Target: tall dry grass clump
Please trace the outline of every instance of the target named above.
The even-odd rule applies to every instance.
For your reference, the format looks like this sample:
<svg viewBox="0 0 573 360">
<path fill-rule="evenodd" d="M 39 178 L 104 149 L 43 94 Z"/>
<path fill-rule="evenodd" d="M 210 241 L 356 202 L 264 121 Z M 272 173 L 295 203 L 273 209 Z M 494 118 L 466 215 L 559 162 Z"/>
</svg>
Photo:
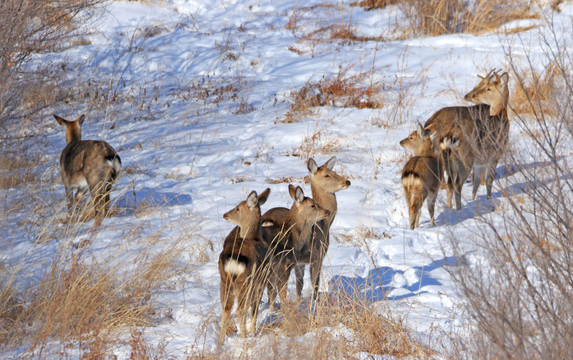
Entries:
<svg viewBox="0 0 573 360">
<path fill-rule="evenodd" d="M 397 358 L 426 359 L 436 353 L 430 347 L 420 342 L 406 325 L 403 318 L 393 314 L 384 301 L 373 303 L 353 290 L 348 289 L 336 294 L 329 294 L 329 298 L 315 304 L 312 311 L 298 303 L 281 307 L 281 315 L 276 322 L 265 323 L 260 331 L 261 341 L 265 342 L 263 359 L 272 353 L 272 359 L 340 359 L 366 356 L 389 356 Z"/>
<path fill-rule="evenodd" d="M 573 81 L 571 75 L 571 63 L 562 51 L 565 45 L 554 42 L 559 37 L 552 33 L 551 38 L 544 37 L 547 62 L 552 63 L 556 70 L 549 70 L 551 82 L 559 83 L 559 91 L 554 93 L 550 109 L 537 106 L 542 92 L 540 84 L 534 85 L 535 91 L 531 92 L 531 83 L 526 79 L 539 79 L 536 70 L 527 74 L 513 69 L 517 74 L 516 85 L 523 97 L 521 106 L 535 116 L 516 114 L 510 126 L 521 135 L 511 140 L 518 151 L 507 154 L 504 173 L 509 177 L 496 180 L 501 196 L 497 201 L 495 216 L 482 215 L 477 220 L 480 225 L 473 236 L 465 236 L 464 241 L 454 235 L 449 243 L 457 256 L 469 256 L 473 265 L 462 264 L 452 275 L 465 301 L 467 315 L 471 320 L 469 339 L 463 347 L 456 341 L 454 358 L 507 359 L 568 359 L 573 351 L 573 321 L 570 315 L 573 311 L 573 183 L 571 162 L 573 137 L 572 115 Z M 509 56 L 509 64 L 516 64 L 516 60 Z"/>
<path fill-rule="evenodd" d="M 69 44 L 68 40 L 79 34 L 75 31 L 81 24 L 77 21 L 81 11 L 104 1 L 100 0 L 31 0 L 27 1 L 15 0 L 3 0 L 0 4 L 0 37 L 3 41 L 0 45 L 0 76 L 3 80 L 0 84 L 0 126 L 17 113 L 22 116 L 22 105 L 29 107 L 36 104 L 23 104 L 26 93 L 34 89 L 34 84 L 45 75 L 41 72 L 30 72 L 24 66 L 32 54 L 51 51 Z M 37 110 L 34 106 L 28 110 Z"/>
<path fill-rule="evenodd" d="M 400 26 L 405 36 L 436 36 L 457 33 L 468 33 L 479 34 L 497 29 L 504 24 L 516 20 L 538 17 L 532 10 L 535 1 L 509 0 L 483 0 L 469 1 L 447 0 L 364 0 L 352 3 L 353 5 L 364 7 L 368 10 L 384 8 L 391 5 L 398 5 L 404 14 L 406 22 Z"/>
<path fill-rule="evenodd" d="M 473 1 L 441 0 L 410 0 L 403 6 L 409 26 L 408 30 L 416 36 L 428 35 L 433 36 L 456 33 L 469 33 L 478 34 L 495 30 L 505 23 L 516 20 L 535 17 L 531 10 L 533 1 L 507 0 L 479 0 Z"/>
<path fill-rule="evenodd" d="M 565 75 L 561 73 L 562 69 L 553 60 L 542 71 L 538 71 L 533 68 L 522 71 L 516 71 L 515 76 L 518 80 L 518 86 L 516 86 L 510 100 L 510 107 L 513 112 L 519 114 L 529 114 L 540 117 L 547 115 L 555 116 L 557 108 L 556 98 L 559 94 L 563 84 L 562 80 Z"/>
<path fill-rule="evenodd" d="M 102 358 L 121 342 L 117 336 L 120 329 L 149 325 L 153 322 L 156 311 L 156 292 L 176 271 L 176 259 L 181 253 L 182 249 L 175 246 L 154 253 L 143 251 L 139 257 L 127 263 L 114 264 L 107 259 L 99 260 L 89 255 L 87 243 L 77 250 L 71 247 L 69 242 L 62 242 L 58 252 L 50 259 L 51 263 L 39 276 L 33 273 L 27 274 L 23 265 L 12 271 L 6 271 L 0 292 L 0 350 L 7 352 L 14 351 L 25 358 L 40 358 L 75 349 L 88 358 Z"/>
</svg>

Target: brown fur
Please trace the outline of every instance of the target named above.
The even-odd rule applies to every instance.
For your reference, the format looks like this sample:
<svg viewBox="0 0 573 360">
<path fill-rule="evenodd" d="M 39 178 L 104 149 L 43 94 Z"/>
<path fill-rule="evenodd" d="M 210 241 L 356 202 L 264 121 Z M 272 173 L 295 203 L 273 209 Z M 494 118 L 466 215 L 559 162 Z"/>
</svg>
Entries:
<svg viewBox="0 0 573 360">
<path fill-rule="evenodd" d="M 223 250 L 220 255 L 218 265 L 221 279 L 220 288 L 221 303 L 223 310 L 221 321 L 221 330 L 219 344 L 223 343 L 229 327 L 229 318 L 233 305 L 237 300 L 237 315 L 242 338 L 247 336 L 246 322 L 247 312 L 250 307 L 251 313 L 250 329 L 254 334 L 259 305 L 268 277 L 268 245 L 262 240 L 260 207 L 267 199 L 271 189 L 266 189 L 259 197 L 254 191 L 250 193 L 246 200 L 224 215 L 224 219 L 232 222 L 237 225 L 226 238 L 223 245 Z"/>
<path fill-rule="evenodd" d="M 503 80 L 493 70 L 471 91 L 465 96 L 466 100 L 472 101 L 478 104 L 474 106 L 460 106 L 443 108 L 438 111 L 425 123 L 425 128 L 437 133 L 433 141 L 435 147 L 441 149 L 445 170 L 447 175 L 448 207 L 452 207 L 452 193 L 455 197 L 456 209 L 461 209 L 461 193 L 463 185 L 473 167 L 474 168 L 473 191 L 472 200 L 478 190 L 481 167 L 486 167 L 487 176 L 486 185 L 488 189 L 488 197 L 491 197 L 491 186 L 496 165 L 505 148 L 509 126 L 505 109 L 507 102 L 507 74 L 502 74 Z M 487 98 L 476 95 L 485 91 L 489 93 Z M 495 82 L 491 82 L 494 75 L 498 78 Z"/>
<path fill-rule="evenodd" d="M 310 271 L 313 290 L 313 300 L 317 300 L 319 293 L 320 276 L 323 260 L 327 252 L 329 245 L 329 230 L 337 213 L 337 202 L 335 193 L 340 190 L 347 189 L 352 183 L 332 170 L 336 162 L 336 157 L 332 157 L 326 163 L 319 167 L 312 157 L 308 162 L 307 167 L 310 173 L 310 180 L 313 199 L 324 209 L 330 211 L 330 215 L 328 219 L 321 220 L 313 227 L 312 238 L 310 242 L 301 250 L 300 254 L 297 258 L 297 263 L 310 264 Z M 297 283 L 297 296 L 300 298 L 303 289 L 304 269 L 304 265 L 297 265 L 295 269 Z"/>
<path fill-rule="evenodd" d="M 67 144 L 60 156 L 60 171 L 66 194 L 68 211 L 72 215 L 79 201 L 89 188 L 94 203 L 95 217 L 95 226 L 100 226 L 103 218 L 108 212 L 110 201 L 109 195 L 112 187 L 121 169 L 121 159 L 115 150 L 105 141 L 81 140 L 81 126 L 84 120 L 84 114 L 72 122 L 54 115 L 59 124 L 65 128 L 65 136 Z M 76 194 L 74 203 L 74 192 L 77 188 Z"/>
<path fill-rule="evenodd" d="M 409 220 L 411 229 L 418 227 L 423 203 L 427 198 L 427 204 L 432 226 L 435 225 L 434 218 L 435 201 L 443 178 L 443 169 L 438 150 L 433 145 L 429 130 L 423 130 L 420 124 L 417 131 L 417 136 L 413 136 L 408 139 L 403 140 L 402 146 L 407 147 L 413 150 L 415 156 L 410 159 L 403 168 L 401 180 L 404 189 L 409 211 Z"/>
<path fill-rule="evenodd" d="M 266 212 L 263 216 L 263 236 L 275 253 L 274 257 L 276 263 L 273 281 L 275 288 L 269 286 L 269 302 L 273 307 L 277 291 L 279 292 L 282 305 L 286 304 L 286 292 L 288 280 L 292 269 L 310 245 L 313 225 L 322 220 L 326 219 L 331 215 L 330 211 L 323 209 L 311 198 L 305 197 L 301 188 L 289 184 L 289 193 L 294 202 L 290 209 L 282 208 L 274 208 Z"/>
<path fill-rule="evenodd" d="M 492 71 L 488 76 L 482 78 L 479 84 L 467 94 L 464 96 L 466 100 L 479 104 L 484 104 L 489 105 L 489 116 L 484 116 L 476 125 L 478 137 L 475 152 L 475 157 L 473 179 L 472 201 L 475 199 L 480 183 L 481 171 L 485 168 L 487 198 L 491 198 L 493 181 L 497 164 L 505 152 L 507 146 L 509 134 L 509 122 L 507 112 L 507 104 L 509 96 L 508 83 L 508 76 L 507 71 L 500 76 L 496 71 Z"/>
</svg>

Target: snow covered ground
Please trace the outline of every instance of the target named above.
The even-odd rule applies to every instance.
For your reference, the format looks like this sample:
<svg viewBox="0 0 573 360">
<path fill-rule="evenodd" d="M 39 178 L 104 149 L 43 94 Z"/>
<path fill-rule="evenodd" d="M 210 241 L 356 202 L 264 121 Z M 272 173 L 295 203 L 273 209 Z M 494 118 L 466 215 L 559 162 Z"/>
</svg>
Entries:
<svg viewBox="0 0 573 360">
<path fill-rule="evenodd" d="M 53 112 L 71 120 L 86 112 L 83 139 L 106 139 L 119 153 L 125 167 L 112 195 L 117 212 L 94 234 L 89 232 L 94 220 L 79 224 L 70 240 L 74 245 L 91 238 L 88 252 L 95 262 L 113 264 L 135 262 L 141 251 L 158 251 L 174 245 L 182 248 L 178 269 L 158 294 L 158 323 L 141 330 L 149 343 L 166 343 L 166 352 L 174 358 L 217 351 L 220 309 L 217 262 L 223 240 L 233 226 L 221 217 L 253 190 L 260 192 L 269 186 L 272 195 L 263 210 L 291 204 L 286 184 L 301 185 L 308 195 L 306 160 L 311 157 L 321 164 L 336 155 L 336 171 L 351 179 L 351 187 L 337 193 L 338 213 L 331 231 L 332 241 L 324 265 L 320 292 L 327 293 L 346 287 L 362 292 L 373 302 L 383 302 L 407 319 L 406 324 L 423 343 L 464 330 L 464 316 L 459 307 L 460 300 L 444 267 L 456 262 L 445 240 L 452 231 L 462 237 L 477 226 L 472 218 L 483 212 L 495 212 L 481 187 L 476 201 L 469 201 L 470 186 L 464 186 L 463 209 L 458 212 L 445 208 L 445 192 L 438 196 L 436 227 L 431 227 L 425 206 L 419 230 L 408 229 L 408 213 L 399 174 L 409 155 L 397 143 L 442 106 L 465 104 L 461 98 L 480 80 L 476 76 L 494 68 L 508 69 L 508 49 L 519 63 L 527 53 L 540 70 L 545 63 L 538 28 L 508 36 L 496 31 L 478 36 L 466 34 L 387 41 L 358 42 L 306 40 L 301 37 L 331 24 L 352 25 L 358 35 L 392 37 L 391 27 L 402 16 L 396 7 L 372 12 L 334 0 L 328 8 L 323 0 L 294 1 L 258 0 L 205 1 L 199 0 L 169 0 L 153 2 L 112 2 L 90 28 L 87 45 L 75 46 L 61 53 L 37 55 L 34 64 L 49 61 L 69 65 L 61 84 L 108 90 L 95 105 L 64 103 Z M 24 206 L 3 219 L 0 253 L 7 262 L 40 274 L 61 245 L 68 226 L 49 219 L 53 212 L 36 213 Z M 343 72 L 347 75 L 365 74 L 362 84 L 379 84 L 378 100 L 385 106 L 377 109 L 362 109 L 334 106 L 319 107 L 285 122 L 293 93 L 308 84 Z M 53 210 L 64 207 L 64 190 L 58 178 L 58 158 L 65 144 L 63 131 L 52 118 L 47 118 L 46 145 L 43 151 L 42 179 L 48 184 L 37 190 Z M 240 354 L 246 341 L 256 358 L 265 335 L 244 340 L 233 334 L 224 345 Z M 567 30 L 556 32 L 570 38 L 573 6 L 569 1 L 553 21 Z M 2 190 L 2 196 L 12 202 L 22 198 L 24 190 Z M 506 25 L 510 27 L 538 24 L 545 30 L 544 20 L 527 20 Z M 61 236 L 39 243 L 34 241 L 48 229 Z M 274 316 L 264 303 L 258 322 Z M 129 357 L 128 347 L 113 350 L 120 360 Z M 303 297 L 311 296 L 307 270 Z M 513 126 L 510 139 L 519 138 L 521 129 Z M 481 260 L 468 253 L 468 261 L 478 264 Z M 289 296 L 294 294 L 294 279 L 290 279 Z"/>
</svg>

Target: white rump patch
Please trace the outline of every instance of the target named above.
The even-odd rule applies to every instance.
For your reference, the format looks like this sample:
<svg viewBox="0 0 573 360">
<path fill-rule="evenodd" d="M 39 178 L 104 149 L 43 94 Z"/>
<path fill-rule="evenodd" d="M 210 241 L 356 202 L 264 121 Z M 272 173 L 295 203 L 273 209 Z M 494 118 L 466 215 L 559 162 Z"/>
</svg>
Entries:
<svg viewBox="0 0 573 360">
<path fill-rule="evenodd" d="M 121 164 L 117 159 L 117 158 L 112 159 L 114 160 L 106 160 L 108 166 L 112 167 L 116 173 L 119 173 L 121 169 Z"/>
<path fill-rule="evenodd" d="M 263 222 L 262 222 L 261 226 L 264 227 L 273 227 L 275 225 L 273 221 L 268 220 Z"/>
<path fill-rule="evenodd" d="M 234 259 L 229 259 L 226 263 L 224 267 L 224 271 L 229 274 L 232 275 L 240 275 L 245 272 L 246 268 L 245 264 L 241 263 Z"/>
</svg>

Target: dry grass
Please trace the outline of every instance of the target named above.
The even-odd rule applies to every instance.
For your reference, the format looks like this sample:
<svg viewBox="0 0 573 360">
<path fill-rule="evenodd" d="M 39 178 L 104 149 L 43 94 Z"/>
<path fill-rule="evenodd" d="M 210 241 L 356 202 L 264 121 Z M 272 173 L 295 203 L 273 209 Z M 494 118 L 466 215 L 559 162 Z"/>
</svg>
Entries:
<svg viewBox="0 0 573 360">
<path fill-rule="evenodd" d="M 5 350 L 18 348 L 33 357 L 43 357 L 54 352 L 52 344 L 56 343 L 59 351 L 65 352 L 66 344 L 82 344 L 82 352 L 89 358 L 104 358 L 118 342 L 116 332 L 121 328 L 148 325 L 152 323 L 156 314 L 155 294 L 175 272 L 176 258 L 183 252 L 181 247 L 169 246 L 163 250 L 154 252 L 145 251 L 131 262 L 112 265 L 109 260 L 100 262 L 88 256 L 89 240 L 81 248 L 74 250 L 68 241 L 62 241 L 58 253 L 51 259 L 51 264 L 39 279 L 18 269 L 10 272 L 0 291 L 0 342 Z M 16 277 L 19 283 L 27 284 L 24 288 L 16 283 Z"/>
<path fill-rule="evenodd" d="M 5 152 L 0 155 L 0 189 L 5 189 L 14 188 L 20 185 L 36 182 L 39 180 L 37 175 L 35 173 L 36 166 L 39 165 L 39 159 L 27 159 L 11 153 Z"/>
<path fill-rule="evenodd" d="M 357 1 L 350 4 L 352 6 L 356 6 L 363 7 L 367 10 L 382 9 L 386 8 L 388 6 L 399 4 L 405 2 L 405 0 L 360 0 L 362 1 Z"/>
<path fill-rule="evenodd" d="M 367 36 L 358 34 L 350 19 L 346 24 L 344 19 L 347 8 L 341 5 L 327 4 L 319 4 L 319 5 L 297 8 L 293 8 L 285 28 L 293 32 L 300 39 L 296 42 L 296 46 L 292 46 L 288 49 L 298 54 L 303 54 L 310 51 L 314 54 L 314 50 L 318 44 L 337 43 L 341 45 L 347 45 L 372 41 L 384 41 L 383 37 L 379 36 Z M 337 20 L 341 18 L 343 19 L 342 23 Z"/>
<path fill-rule="evenodd" d="M 355 29 L 350 25 L 333 24 L 313 31 L 301 38 L 296 43 L 311 42 L 315 45 L 319 43 L 325 43 L 334 41 L 338 41 L 343 45 L 350 45 L 356 43 L 375 41 L 384 41 L 383 36 L 368 36 L 358 35 Z"/>
<path fill-rule="evenodd" d="M 531 114 L 535 116 L 540 120 L 541 114 L 550 115 L 555 115 L 558 110 L 555 100 L 558 93 L 562 85 L 563 74 L 555 62 L 551 62 L 548 66 L 544 67 L 544 71 L 540 73 L 531 69 L 514 74 L 517 81 L 514 91 L 510 96 L 509 108 L 516 114 Z"/>
<path fill-rule="evenodd" d="M 538 17 L 530 11 L 534 3 L 517 0 L 478 0 L 474 2 L 461 2 L 454 0 L 412 0 L 411 12 L 407 12 L 411 30 L 414 35 L 426 35 L 435 36 L 454 33 L 466 33 L 479 34 L 495 30 L 505 23 L 512 21 Z"/>
<path fill-rule="evenodd" d="M 288 155 L 300 157 L 304 159 L 307 159 L 318 154 L 331 154 L 336 153 L 340 149 L 341 145 L 337 137 L 329 135 L 326 128 L 322 128 L 305 137 L 302 142 L 301 145 L 291 151 Z"/>
<path fill-rule="evenodd" d="M 347 70 L 342 70 L 336 75 L 326 77 L 319 81 L 315 81 L 309 80 L 300 90 L 292 92 L 290 108 L 281 122 L 291 123 L 299 121 L 303 117 L 312 114 L 312 108 L 323 106 L 352 107 L 360 109 L 368 108 L 373 109 L 383 108 L 384 104 L 381 94 L 384 85 L 367 80 L 369 80 L 370 73 L 362 73 L 355 75 L 347 75 Z"/>
<path fill-rule="evenodd" d="M 364 0 L 350 4 L 363 7 L 368 10 L 377 9 L 382 9 L 390 5 L 399 5 L 405 15 L 406 22 L 400 26 L 405 37 L 416 36 L 436 36 L 455 33 L 465 33 L 480 34 L 497 29 L 502 25 L 511 21 L 539 17 L 532 11 L 535 1 L 507 0 L 478 0 L 470 2 L 464 2 L 456 0 Z"/>
<path fill-rule="evenodd" d="M 402 320 L 390 315 L 389 310 L 382 314 L 374 306 L 365 299 L 349 294 L 339 294 L 316 306 L 314 313 L 308 314 L 298 306 L 289 306 L 281 308 L 282 316 L 280 322 L 272 324 L 261 329 L 260 333 L 271 339 L 267 349 L 276 359 L 289 359 L 293 358 L 312 359 L 356 358 L 359 354 L 373 356 L 390 356 L 398 358 L 424 359 L 434 354 L 433 350 L 414 339 Z M 296 341 L 285 341 L 284 336 L 303 337 Z M 304 334 L 313 334 L 310 337 Z"/>
</svg>

